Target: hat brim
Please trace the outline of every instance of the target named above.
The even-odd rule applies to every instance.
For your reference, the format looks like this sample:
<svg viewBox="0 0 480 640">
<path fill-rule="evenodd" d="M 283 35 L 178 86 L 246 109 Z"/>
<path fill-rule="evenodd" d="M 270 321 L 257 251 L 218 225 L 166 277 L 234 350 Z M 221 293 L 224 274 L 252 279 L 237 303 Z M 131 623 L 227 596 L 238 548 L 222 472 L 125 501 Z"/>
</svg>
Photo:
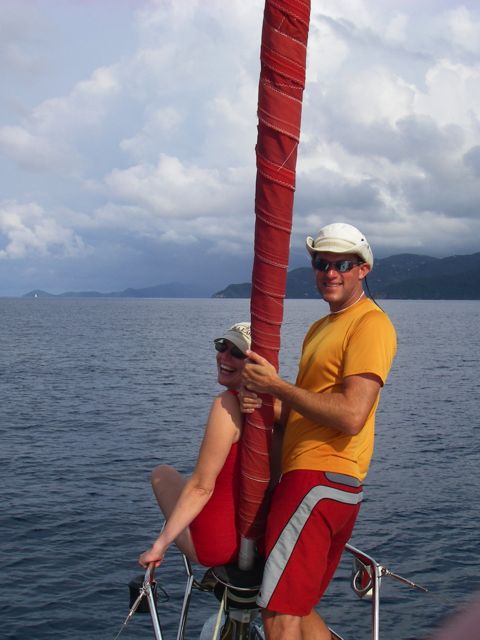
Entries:
<svg viewBox="0 0 480 640">
<path fill-rule="evenodd" d="M 358 254 L 350 242 L 335 238 L 330 238 L 322 239 L 315 244 L 315 241 L 311 238 L 307 238 L 307 244 L 307 248 L 311 255 L 319 252 L 340 253 L 351 253 Z M 312 241 L 308 244 L 308 240 Z"/>
<path fill-rule="evenodd" d="M 216 340 L 228 340 L 238 348 L 245 354 L 247 350 L 249 350 L 251 345 L 250 345 L 245 337 L 237 331 L 228 330 L 224 335 Z"/>
</svg>

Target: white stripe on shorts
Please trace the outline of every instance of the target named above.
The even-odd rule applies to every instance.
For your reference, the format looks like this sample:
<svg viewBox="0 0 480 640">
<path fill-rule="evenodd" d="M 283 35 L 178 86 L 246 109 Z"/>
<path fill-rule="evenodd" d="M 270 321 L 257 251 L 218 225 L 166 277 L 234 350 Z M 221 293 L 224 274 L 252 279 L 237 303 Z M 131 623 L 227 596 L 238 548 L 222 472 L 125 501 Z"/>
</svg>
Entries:
<svg viewBox="0 0 480 640">
<path fill-rule="evenodd" d="M 362 501 L 363 493 L 351 493 L 323 485 L 319 485 L 311 489 L 306 495 L 285 527 L 271 551 L 265 565 L 262 586 L 257 598 L 257 604 L 263 608 L 267 606 L 283 573 L 293 549 L 311 513 L 319 501 L 325 499 L 330 499 L 349 504 L 355 505 Z"/>
</svg>

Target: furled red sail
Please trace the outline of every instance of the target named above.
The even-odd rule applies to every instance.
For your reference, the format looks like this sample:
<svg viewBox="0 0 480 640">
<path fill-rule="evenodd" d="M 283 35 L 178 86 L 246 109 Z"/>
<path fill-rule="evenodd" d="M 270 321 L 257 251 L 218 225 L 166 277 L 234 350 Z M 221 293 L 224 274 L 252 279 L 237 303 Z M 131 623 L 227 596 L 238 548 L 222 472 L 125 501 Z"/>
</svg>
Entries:
<svg viewBox="0 0 480 640">
<path fill-rule="evenodd" d="M 310 14 L 310 0 L 266 0 L 263 21 L 258 107 L 257 172 L 255 204 L 256 222 L 251 304 L 252 349 L 267 359 L 278 368 L 278 355 L 280 347 L 280 331 L 283 318 L 283 302 L 285 295 L 296 171 L 297 151 L 299 141 L 303 90 L 305 83 L 306 53 Z M 242 476 L 240 510 L 240 529 L 245 549 L 249 541 L 256 540 L 264 533 L 270 475 L 269 452 L 273 423 L 273 407 L 271 398 L 266 397 L 261 409 L 247 418 L 242 439 Z M 248 568 L 249 560 L 241 561 L 240 568 Z"/>
</svg>

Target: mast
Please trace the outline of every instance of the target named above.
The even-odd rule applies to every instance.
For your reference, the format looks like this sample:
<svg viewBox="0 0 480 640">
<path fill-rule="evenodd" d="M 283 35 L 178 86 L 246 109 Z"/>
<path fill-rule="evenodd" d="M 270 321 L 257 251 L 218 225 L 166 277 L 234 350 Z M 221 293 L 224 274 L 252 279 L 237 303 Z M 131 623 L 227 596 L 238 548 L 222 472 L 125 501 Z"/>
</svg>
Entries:
<svg viewBox="0 0 480 640">
<path fill-rule="evenodd" d="M 257 172 L 255 202 L 256 217 L 251 302 L 252 349 L 264 357 L 278 369 L 278 358 L 288 264 L 296 172 L 297 151 L 299 142 L 303 92 L 305 84 L 306 56 L 310 14 L 310 0 L 266 0 L 263 21 L 258 106 L 258 133 L 256 150 Z M 252 567 L 255 542 L 263 535 L 268 505 L 268 489 L 270 478 L 270 446 L 273 428 L 273 405 L 271 397 L 265 396 L 262 408 L 247 417 L 242 438 L 242 470 L 239 519 L 242 541 L 239 563 L 241 569 Z"/>
</svg>

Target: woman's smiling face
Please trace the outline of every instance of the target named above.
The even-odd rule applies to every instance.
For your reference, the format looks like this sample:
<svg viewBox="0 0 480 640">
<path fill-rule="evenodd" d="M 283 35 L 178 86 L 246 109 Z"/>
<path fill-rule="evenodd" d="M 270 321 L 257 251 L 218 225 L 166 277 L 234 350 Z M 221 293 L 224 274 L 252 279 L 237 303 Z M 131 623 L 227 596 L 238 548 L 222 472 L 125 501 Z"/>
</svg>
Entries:
<svg viewBox="0 0 480 640">
<path fill-rule="evenodd" d="M 232 356 L 231 349 L 234 345 L 229 340 L 225 340 L 227 347 L 224 352 L 217 352 L 216 357 L 218 383 L 230 389 L 237 390 L 240 388 L 241 380 L 241 375 L 244 367 L 245 359 L 243 359 Z"/>
</svg>

